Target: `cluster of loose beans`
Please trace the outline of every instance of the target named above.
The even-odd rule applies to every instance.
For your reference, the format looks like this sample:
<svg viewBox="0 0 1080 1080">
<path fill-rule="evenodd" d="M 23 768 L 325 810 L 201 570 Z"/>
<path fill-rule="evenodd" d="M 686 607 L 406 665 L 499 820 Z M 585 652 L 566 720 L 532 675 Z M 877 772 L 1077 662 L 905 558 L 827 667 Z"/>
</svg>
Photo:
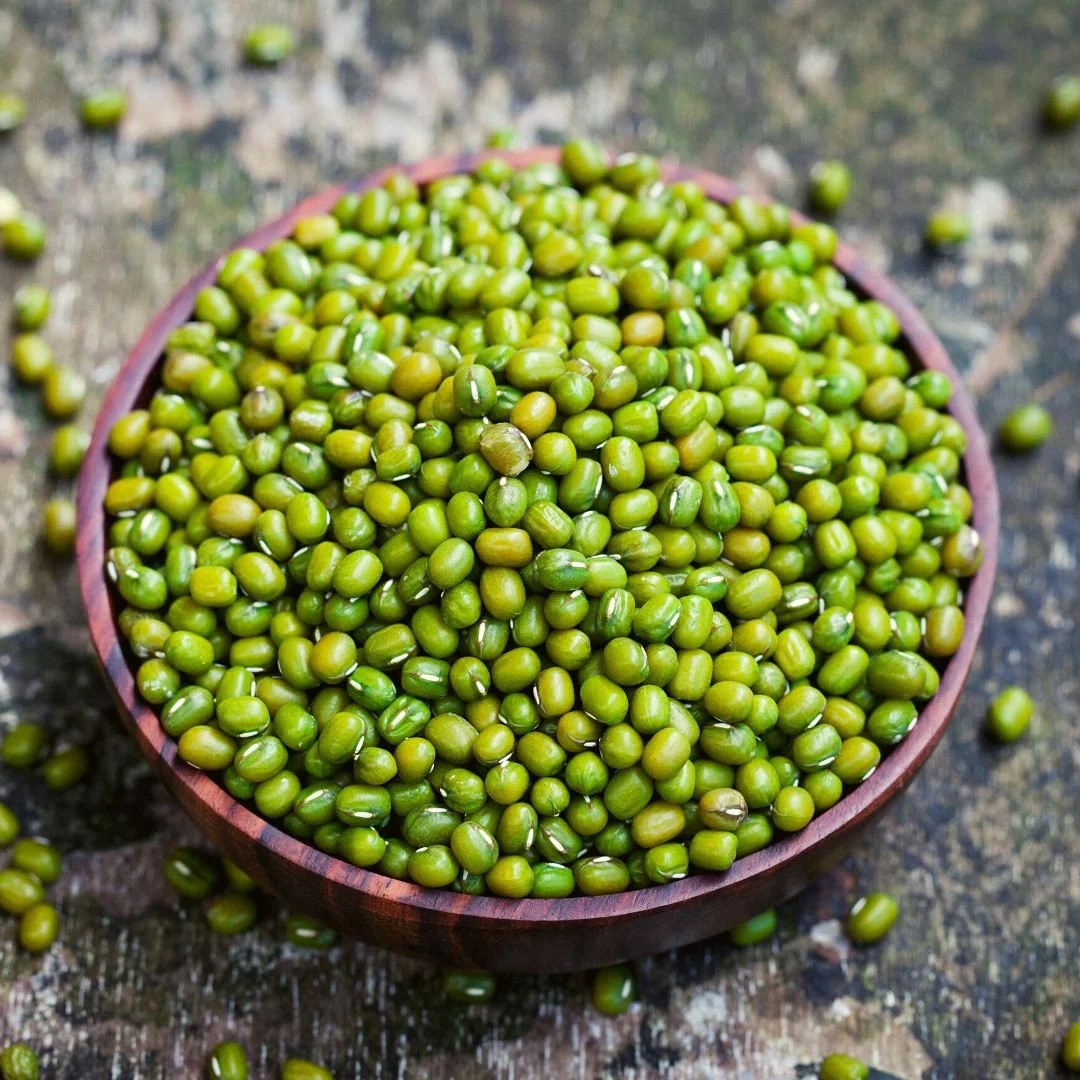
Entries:
<svg viewBox="0 0 1080 1080">
<path fill-rule="evenodd" d="M 54 847 L 40 838 L 20 837 L 20 824 L 14 813 L 4 804 L 0 802 L 0 849 L 10 848 L 9 864 L 0 870 L 0 911 L 18 918 L 18 940 L 23 949 L 36 953 L 45 951 L 55 942 L 58 926 L 58 915 L 55 907 L 46 901 L 46 889 L 59 879 L 62 858 Z"/>
<path fill-rule="evenodd" d="M 63 422 L 55 429 L 50 450 L 50 467 L 55 477 L 65 479 L 77 475 L 89 442 L 88 434 L 70 421 L 77 416 L 85 399 L 86 381 L 75 368 L 57 361 L 52 349 L 41 332 L 49 316 L 51 304 L 49 292 L 41 285 L 27 284 L 18 289 L 14 296 L 13 321 L 17 333 L 12 342 L 10 359 L 12 370 L 21 383 L 38 388 L 45 413 L 52 419 Z M 23 260 L 35 259 L 44 247 L 44 228 L 35 216 L 24 213 L 8 192 L 0 188 L 0 238 L 8 255 Z M 74 548 L 75 520 L 74 504 L 69 497 L 57 497 L 47 501 L 43 515 L 43 538 L 49 551 L 58 556 L 69 556 Z"/>
<path fill-rule="evenodd" d="M 5 802 L 0 802 L 0 850 L 9 853 L 8 865 L 0 869 L 0 910 L 18 919 L 17 940 L 27 952 L 40 953 L 48 949 L 57 937 L 59 918 L 56 908 L 46 900 L 46 890 L 59 879 L 62 863 L 60 852 L 41 837 L 23 835 L 23 826 L 14 811 Z M 8 769 L 28 772 L 36 769 L 47 787 L 56 793 L 66 790 L 83 780 L 89 766 L 89 757 L 84 747 L 76 744 L 53 744 L 44 728 L 32 722 L 19 722 L 0 741 L 0 762 Z"/>
<path fill-rule="evenodd" d="M 951 388 L 940 372 L 911 370 L 892 311 L 855 295 L 833 264 L 834 230 L 744 197 L 722 207 L 690 182 L 664 183 L 654 158 L 631 154 L 612 165 L 592 143 L 568 144 L 560 162 L 515 170 L 498 157 L 421 190 L 403 174 L 297 223 L 291 239 L 231 253 L 167 345 L 154 398 L 115 425 L 109 443 L 121 465 L 108 490 L 108 573 L 120 597 L 119 627 L 140 662 L 136 683 L 189 764 L 219 774 L 226 788 L 290 833 L 352 863 L 427 886 L 512 897 L 607 893 L 716 870 L 807 824 L 875 770 L 883 752 L 909 733 L 963 634 L 959 581 L 976 571 L 982 554 L 959 471 L 965 433 L 945 410 Z"/>
</svg>

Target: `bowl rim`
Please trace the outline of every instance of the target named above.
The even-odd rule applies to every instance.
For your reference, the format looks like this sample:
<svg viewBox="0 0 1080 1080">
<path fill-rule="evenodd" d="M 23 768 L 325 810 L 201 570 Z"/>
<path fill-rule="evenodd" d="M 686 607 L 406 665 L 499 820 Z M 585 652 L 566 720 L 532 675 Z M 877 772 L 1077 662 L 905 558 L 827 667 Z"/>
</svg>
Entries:
<svg viewBox="0 0 1080 1080">
<path fill-rule="evenodd" d="M 962 461 L 973 501 L 973 523 L 984 543 L 984 561 L 967 586 L 964 599 L 965 633 L 960 649 L 946 664 L 937 695 L 926 705 L 911 733 L 885 756 L 875 773 L 803 829 L 738 860 L 725 873 L 697 873 L 675 882 L 604 896 L 517 900 L 430 889 L 354 866 L 284 832 L 232 797 L 213 777 L 178 760 L 175 741 L 166 735 L 156 714 L 137 695 L 132 667 L 118 640 L 109 585 L 104 572 L 105 526 L 103 499 L 112 469 L 106 442 L 113 423 L 136 404 L 157 365 L 169 331 L 189 318 L 197 290 L 213 282 L 227 252 L 243 246 L 259 249 L 290 233 L 297 219 L 328 211 L 341 196 L 379 186 L 390 174 L 405 173 L 420 185 L 457 172 L 468 172 L 489 158 L 503 159 L 516 168 L 560 159 L 558 146 L 515 151 L 494 150 L 429 158 L 412 165 L 384 167 L 358 180 L 339 184 L 306 198 L 289 211 L 238 239 L 200 271 L 155 315 L 114 378 L 98 414 L 78 486 L 76 556 L 80 590 L 88 620 L 93 649 L 118 706 L 147 760 L 166 771 L 221 825 L 233 848 L 256 844 L 299 871 L 315 872 L 352 894 L 357 903 L 395 901 L 415 914 L 442 912 L 455 919 L 478 920 L 495 930 L 510 931 L 528 923 L 568 923 L 597 927 L 622 915 L 660 911 L 711 895 L 719 902 L 725 892 L 767 881 L 772 872 L 791 861 L 823 859 L 832 839 L 870 818 L 906 786 L 940 740 L 969 673 L 988 608 L 997 560 L 999 521 L 998 493 L 989 450 L 972 402 L 942 343 L 910 300 L 889 277 L 868 265 L 848 244 L 839 241 L 833 262 L 861 295 L 886 302 L 897 315 L 906 352 L 921 367 L 946 373 L 954 387 L 949 410 L 966 431 L 969 446 Z M 662 160 L 663 179 L 697 182 L 708 196 L 726 204 L 747 191 L 716 173 Z M 809 219 L 792 209 L 795 223 Z M 775 201 L 755 194 L 759 202 Z"/>
</svg>

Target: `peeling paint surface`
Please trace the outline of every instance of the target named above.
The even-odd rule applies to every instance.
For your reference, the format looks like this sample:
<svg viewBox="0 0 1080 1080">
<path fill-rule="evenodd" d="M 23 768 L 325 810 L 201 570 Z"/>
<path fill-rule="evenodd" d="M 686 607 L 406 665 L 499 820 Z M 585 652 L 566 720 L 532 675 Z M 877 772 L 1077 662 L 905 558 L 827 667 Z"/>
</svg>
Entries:
<svg viewBox="0 0 1080 1080">
<path fill-rule="evenodd" d="M 96 404 L 150 315 L 225 244 L 313 191 L 392 161 L 479 147 L 490 129 L 513 124 L 525 144 L 589 133 L 615 148 L 643 148 L 720 171 L 795 203 L 818 156 L 843 158 L 855 177 L 839 230 L 906 289 L 943 337 L 991 429 L 1013 405 L 1034 396 L 1053 411 L 1058 435 L 1033 459 L 999 459 L 1004 521 L 998 594 L 969 686 L 944 741 L 905 797 L 843 865 L 782 910 L 776 940 L 745 951 L 717 939 L 640 964 L 641 1001 L 616 1020 L 592 1012 L 584 977 L 505 979 L 499 1003 L 465 1009 L 444 1003 L 433 968 L 348 942 L 315 956 L 282 943 L 283 914 L 268 904 L 258 929 L 237 939 L 213 939 L 197 906 L 177 903 L 160 876 L 167 850 L 199 839 L 151 778 L 116 719 L 91 661 L 73 575 L 45 559 L 35 542 L 41 503 L 55 485 L 46 472 L 49 433 L 32 389 L 0 385 L 0 487 L 7 495 L 0 544 L 0 731 L 25 718 L 94 748 L 94 783 L 55 798 L 33 777 L 0 772 L 0 797 L 65 851 L 61 944 L 41 959 L 17 951 L 11 922 L 0 922 L 0 1045 L 22 1037 L 35 1044 L 49 1080 L 138 1080 L 199 1076 L 211 1045 L 233 1037 L 250 1049 L 253 1077 L 273 1077 L 289 1053 L 325 1061 L 337 1077 L 511 1080 L 568 1077 L 784 1080 L 812 1076 L 823 1054 L 843 1049 L 900 1078 L 1052 1077 L 1061 1034 L 1080 1014 L 1080 776 L 1077 552 L 1080 548 L 1080 260 L 1077 134 L 1049 137 L 1037 130 L 1037 107 L 1051 73 L 1077 69 L 1075 0 L 878 0 L 730 0 L 582 0 L 578 3 L 426 0 L 0 0 L 0 86 L 27 97 L 28 122 L 0 143 L 0 180 L 50 224 L 48 254 L 31 270 L 0 261 L 0 297 L 32 278 L 53 289 L 49 343 L 87 376 Z M 987 699 L 1012 681 L 1028 686 L 1040 706 L 1029 737 L 1011 748 L 989 747 L 980 732 Z M 889 939 L 869 951 L 851 947 L 839 925 L 856 896 L 879 887 L 898 895 L 903 913 Z M 239 62 L 239 38 L 250 23 L 272 17 L 295 26 L 300 49 L 280 70 L 252 70 Z M 118 136 L 81 132 L 72 97 L 101 81 L 125 87 L 132 104 Z M 941 204 L 967 210 L 974 238 L 957 252 L 932 257 L 921 244 L 924 217 Z"/>
</svg>

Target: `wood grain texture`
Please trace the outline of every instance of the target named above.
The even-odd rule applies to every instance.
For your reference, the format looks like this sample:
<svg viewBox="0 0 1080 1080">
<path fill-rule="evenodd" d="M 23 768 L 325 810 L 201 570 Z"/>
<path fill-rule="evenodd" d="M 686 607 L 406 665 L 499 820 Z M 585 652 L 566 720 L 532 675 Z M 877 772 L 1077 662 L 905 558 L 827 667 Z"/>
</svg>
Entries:
<svg viewBox="0 0 1080 1080">
<path fill-rule="evenodd" d="M 151 321 L 110 388 L 97 419 L 78 487 L 77 570 L 95 652 L 120 712 L 147 760 L 210 841 L 282 899 L 315 915 L 335 929 L 371 943 L 450 964 L 500 971 L 564 972 L 599 967 L 707 938 L 791 897 L 844 856 L 861 832 L 912 779 L 941 737 L 962 691 L 985 619 L 996 568 L 999 520 L 997 489 L 989 451 L 973 407 L 943 346 L 911 303 L 887 277 L 870 269 L 850 245 L 840 244 L 834 261 L 861 295 L 883 301 L 899 316 L 902 347 L 915 366 L 944 372 L 956 388 L 949 408 L 969 435 L 963 470 L 974 500 L 973 520 L 985 546 L 982 566 L 964 590 L 965 634 L 961 648 L 943 669 L 939 693 L 922 709 L 915 730 L 887 755 L 875 773 L 802 831 L 740 860 L 726 874 L 696 874 L 670 884 L 601 897 L 516 901 L 426 889 L 351 865 L 294 838 L 234 799 L 214 778 L 180 761 L 155 712 L 140 699 L 134 683 L 135 658 L 120 646 L 114 620 L 115 593 L 104 574 L 106 521 L 102 507 L 105 490 L 116 469 L 107 447 L 111 426 L 159 386 L 161 350 L 171 330 L 191 317 L 195 294 L 216 279 L 224 254 L 195 276 Z M 381 186 L 391 168 L 316 195 L 232 245 L 260 250 L 292 232 L 297 220 L 329 211 L 344 192 Z M 559 160 L 557 147 L 523 151 L 440 157 L 402 168 L 419 185 L 476 167 L 485 158 L 500 155 L 516 167 Z M 697 168 L 670 163 L 662 170 L 668 180 L 693 180 L 713 199 L 728 203 L 741 192 L 731 180 Z"/>
<path fill-rule="evenodd" d="M 1074 5 L 1067 1 L 787 0 L 784 4 L 583 0 L 580 4 L 346 0 L 23 0 L 0 6 L 0 82 L 32 103 L 26 126 L 0 142 L 0 178 L 50 224 L 48 253 L 31 269 L 0 261 L 0 298 L 30 279 L 54 289 L 49 342 L 88 377 L 95 406 L 153 313 L 217 250 L 313 192 L 388 164 L 479 147 L 488 129 L 512 122 L 528 145 L 588 132 L 612 148 L 644 148 L 734 177 L 744 186 L 799 203 L 808 167 L 821 155 L 844 158 L 856 177 L 851 201 L 837 221 L 842 236 L 902 287 L 936 331 L 969 384 L 987 431 L 1014 405 L 1035 395 L 1053 410 L 1059 434 L 1033 458 L 996 460 L 1004 524 L 992 610 L 954 721 L 909 790 L 839 866 L 781 909 L 777 939 L 753 950 L 733 950 L 722 936 L 640 961 L 641 1003 L 615 1021 L 593 1013 L 583 977 L 504 979 L 499 1002 L 472 1008 L 445 1005 L 434 967 L 354 942 L 312 954 L 281 944 L 281 915 L 268 904 L 256 931 L 228 941 L 208 934 L 198 906 L 179 903 L 159 877 L 166 850 L 199 835 L 150 773 L 95 670 L 74 575 L 43 556 L 35 539 L 41 502 L 56 486 L 45 470 L 49 434 L 34 390 L 0 384 L 0 483 L 7 497 L 0 539 L 0 731 L 24 717 L 93 747 L 96 781 L 56 799 L 32 776 L 0 773 L 0 797 L 65 851 L 61 943 L 42 959 L 18 951 L 10 921 L 0 919 L 0 1044 L 21 1037 L 37 1045 L 49 1080 L 148 1080 L 197 1076 L 215 1040 L 235 1036 L 252 1053 L 252 1076 L 271 1079 L 290 1052 L 323 1060 L 339 1079 L 425 1076 L 434 1080 L 806 1078 L 824 1054 L 841 1048 L 905 1079 L 1057 1077 L 1057 1043 L 1076 1012 L 1076 957 L 1080 952 L 1080 744 L 1070 735 L 1080 703 L 1078 450 L 1080 303 L 1076 134 L 1047 139 L 1033 119 L 1050 74 L 1076 69 Z M 980 734 L 986 701 L 1006 683 L 1027 685 L 1040 707 L 1028 739 L 996 748 Z M 837 923 L 861 891 L 893 890 L 903 914 L 881 947 L 852 951 Z M 237 42 L 248 23 L 273 16 L 293 23 L 301 40 L 296 57 L 271 73 L 241 67 Z M 81 133 L 71 96 L 103 80 L 128 89 L 130 109 L 118 136 Z M 932 257 L 920 245 L 924 214 L 942 201 L 972 214 L 973 240 L 954 253 Z"/>
</svg>

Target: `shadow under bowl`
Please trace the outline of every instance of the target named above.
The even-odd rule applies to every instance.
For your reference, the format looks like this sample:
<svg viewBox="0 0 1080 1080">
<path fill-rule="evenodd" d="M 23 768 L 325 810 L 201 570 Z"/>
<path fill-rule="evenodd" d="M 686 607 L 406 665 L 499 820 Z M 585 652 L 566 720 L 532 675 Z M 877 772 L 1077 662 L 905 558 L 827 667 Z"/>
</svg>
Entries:
<svg viewBox="0 0 1080 1080">
<path fill-rule="evenodd" d="M 945 372 L 955 387 L 949 409 L 969 437 L 963 467 L 974 505 L 973 522 L 984 544 L 984 562 L 967 587 L 964 605 L 966 632 L 960 648 L 943 670 L 939 693 L 926 705 L 909 736 L 885 756 L 876 772 L 802 830 L 740 860 L 724 874 L 700 873 L 670 884 L 610 896 L 512 900 L 427 889 L 353 866 L 292 837 L 233 798 L 214 778 L 182 762 L 155 714 L 137 695 L 132 658 L 118 641 L 113 593 L 105 577 L 106 524 L 102 499 L 114 469 L 106 445 L 115 420 L 147 401 L 158 384 L 158 364 L 169 332 L 190 317 L 197 290 L 214 282 L 224 254 L 189 282 L 151 322 L 111 386 L 97 420 L 80 478 L 77 502 L 77 568 L 94 649 L 119 712 L 150 765 L 209 841 L 268 889 L 342 933 L 404 953 L 452 965 L 502 971 L 564 972 L 606 965 L 707 938 L 791 897 L 840 860 L 891 799 L 907 786 L 940 739 L 962 691 L 987 612 L 997 557 L 999 519 L 998 496 L 990 456 L 972 404 L 943 346 L 913 305 L 890 279 L 866 265 L 850 247 L 839 244 L 834 262 L 859 294 L 887 303 L 899 317 L 902 346 L 915 366 Z M 559 160 L 557 148 L 438 157 L 410 167 L 383 169 L 362 180 L 323 191 L 234 244 L 260 249 L 291 233 L 299 218 L 329 211 L 342 193 L 378 187 L 392 172 L 405 172 L 422 185 L 449 174 L 470 170 L 487 157 L 502 157 L 516 167 Z M 727 204 L 741 191 L 732 181 L 706 171 L 666 163 L 665 180 L 695 180 L 709 197 Z"/>
</svg>

